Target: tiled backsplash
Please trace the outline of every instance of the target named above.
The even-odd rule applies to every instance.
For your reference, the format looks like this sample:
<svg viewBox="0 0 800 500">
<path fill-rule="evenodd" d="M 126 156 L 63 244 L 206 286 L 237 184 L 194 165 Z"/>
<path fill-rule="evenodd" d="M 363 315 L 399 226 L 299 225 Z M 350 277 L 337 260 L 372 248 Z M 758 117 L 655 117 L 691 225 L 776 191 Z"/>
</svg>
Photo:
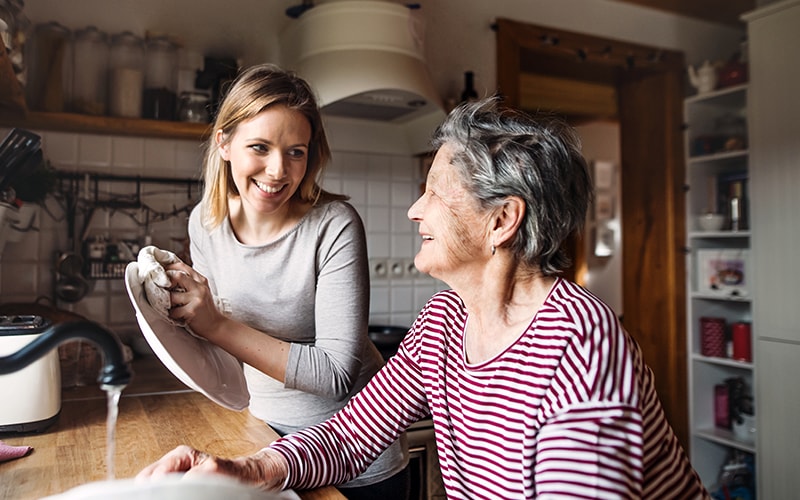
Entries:
<svg viewBox="0 0 800 500">
<path fill-rule="evenodd" d="M 183 249 L 188 211 L 199 197 L 197 186 L 202 158 L 202 143 L 191 141 L 38 131 L 42 135 L 44 156 L 60 171 L 77 172 L 78 214 L 74 230 L 76 241 L 97 236 L 143 240 L 148 235 L 155 245 L 180 253 Z M 420 179 L 419 159 L 409 156 L 334 151 L 334 159 L 324 178 L 323 185 L 327 190 L 347 194 L 364 220 L 371 263 L 378 266 L 372 276 L 370 323 L 409 326 L 426 300 L 445 284 L 414 271 L 413 258 L 420 243 L 416 225 L 407 219 L 407 209 L 419 194 Z M 72 247 L 68 236 L 67 211 L 63 198 L 50 197 L 38 214 L 33 228 L 22 234 L 18 242 L 6 242 L 0 256 L 0 303 L 37 301 L 81 314 L 114 330 L 124 337 L 138 331 L 122 278 L 90 280 L 91 292 L 76 303 L 53 302 L 56 260 L 62 252 L 81 249 Z M 133 181 L 85 181 L 83 172 L 123 177 L 166 177 L 187 180 L 186 184 L 141 183 L 138 197 L 150 211 L 122 207 L 98 208 L 89 216 L 81 216 L 91 200 L 130 200 L 136 198 L 137 183 Z M 382 273 L 384 266 L 393 266 L 397 272 Z M 9 130 L 0 128 L 3 137 Z"/>
</svg>

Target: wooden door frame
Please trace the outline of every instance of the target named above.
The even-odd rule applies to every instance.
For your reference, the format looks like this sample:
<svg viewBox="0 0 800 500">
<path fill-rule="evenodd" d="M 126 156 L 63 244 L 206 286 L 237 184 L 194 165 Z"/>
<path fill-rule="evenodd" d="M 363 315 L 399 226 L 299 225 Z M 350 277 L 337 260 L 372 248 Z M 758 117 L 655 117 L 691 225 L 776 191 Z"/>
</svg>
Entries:
<svg viewBox="0 0 800 500">
<path fill-rule="evenodd" d="M 571 121 L 613 118 L 620 122 L 623 272 L 622 281 L 624 326 L 642 346 L 645 360 L 654 371 L 657 389 L 668 419 L 683 446 L 688 450 L 688 404 L 686 334 L 684 177 L 682 118 L 684 55 L 678 52 L 498 18 L 496 22 L 497 78 L 498 91 L 509 105 L 520 108 L 520 76 L 532 68 L 538 74 L 553 75 L 578 81 L 600 82 L 613 85 L 618 93 L 635 91 L 639 82 L 649 90 L 659 91 L 657 105 L 633 108 L 628 94 L 618 96 L 616 117 L 570 116 Z M 656 137 L 648 138 L 649 144 L 634 144 L 625 137 L 642 138 L 644 133 L 636 128 L 645 123 L 661 125 Z M 647 149 L 660 156 L 642 170 L 642 151 Z"/>
</svg>

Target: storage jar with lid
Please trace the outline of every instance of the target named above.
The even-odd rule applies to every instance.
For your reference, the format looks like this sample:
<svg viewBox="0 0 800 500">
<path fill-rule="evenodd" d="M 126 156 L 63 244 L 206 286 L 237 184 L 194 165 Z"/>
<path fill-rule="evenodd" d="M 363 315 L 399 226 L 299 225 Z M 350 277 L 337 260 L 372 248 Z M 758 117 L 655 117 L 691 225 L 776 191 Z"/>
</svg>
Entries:
<svg viewBox="0 0 800 500">
<path fill-rule="evenodd" d="M 56 22 L 38 24 L 34 27 L 25 47 L 25 58 L 27 66 L 27 78 L 25 88 L 27 106 L 32 110 L 50 112 L 63 112 L 69 101 L 69 90 L 71 86 L 71 71 L 72 67 L 71 44 L 72 33 L 69 29 Z"/>
<path fill-rule="evenodd" d="M 178 119 L 181 121 L 199 123 L 207 123 L 210 121 L 208 109 L 209 101 L 209 95 L 206 93 L 195 91 L 194 92 L 186 91 L 181 93 L 178 115 Z"/>
<path fill-rule="evenodd" d="M 107 87 L 107 79 L 109 51 L 108 35 L 93 26 L 88 27 L 76 32 L 74 42 L 73 87 L 72 110 L 78 113 L 94 115 L 106 115 Z"/>
<path fill-rule="evenodd" d="M 142 115 L 145 118 L 163 120 L 174 120 L 177 112 L 177 46 L 166 37 L 156 37 L 148 40 L 146 44 L 146 65 Z"/>
<path fill-rule="evenodd" d="M 109 68 L 109 114 L 113 116 L 136 118 L 141 117 L 142 107 L 142 95 L 144 87 L 144 60 L 145 54 L 144 39 L 128 31 L 112 35 L 111 42 Z"/>
</svg>

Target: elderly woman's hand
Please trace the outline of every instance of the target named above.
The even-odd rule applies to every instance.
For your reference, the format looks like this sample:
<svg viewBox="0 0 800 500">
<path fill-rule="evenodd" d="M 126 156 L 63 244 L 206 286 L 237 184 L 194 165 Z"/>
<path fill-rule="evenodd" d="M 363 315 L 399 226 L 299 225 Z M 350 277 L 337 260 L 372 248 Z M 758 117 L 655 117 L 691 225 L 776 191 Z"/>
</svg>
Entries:
<svg viewBox="0 0 800 500">
<path fill-rule="evenodd" d="M 197 450 L 185 445 L 181 445 L 169 452 L 160 459 L 142 470 L 136 477 L 137 482 L 168 475 L 166 474 L 184 472 L 188 475 L 208 475 L 217 474 L 234 478 L 244 483 L 267 490 L 277 490 L 282 488 L 288 473 L 288 467 L 284 458 L 277 453 L 268 449 L 264 449 L 253 455 L 231 459 L 216 457 Z"/>
</svg>

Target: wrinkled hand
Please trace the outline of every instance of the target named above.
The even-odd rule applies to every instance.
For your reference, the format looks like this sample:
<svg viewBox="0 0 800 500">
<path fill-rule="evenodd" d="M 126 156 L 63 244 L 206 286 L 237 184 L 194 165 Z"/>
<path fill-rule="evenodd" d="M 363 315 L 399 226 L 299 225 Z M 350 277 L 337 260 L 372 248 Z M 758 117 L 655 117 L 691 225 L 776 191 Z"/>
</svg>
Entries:
<svg viewBox="0 0 800 500">
<path fill-rule="evenodd" d="M 144 481 L 165 476 L 172 473 L 183 472 L 188 476 L 193 475 L 220 475 L 227 476 L 256 487 L 267 490 L 277 490 L 282 488 L 288 474 L 288 466 L 284 458 L 272 450 L 264 449 L 251 456 L 228 459 L 213 456 L 197 450 L 185 445 L 181 445 L 169 452 L 156 462 L 143 469 L 136 477 L 136 481 Z"/>
</svg>

